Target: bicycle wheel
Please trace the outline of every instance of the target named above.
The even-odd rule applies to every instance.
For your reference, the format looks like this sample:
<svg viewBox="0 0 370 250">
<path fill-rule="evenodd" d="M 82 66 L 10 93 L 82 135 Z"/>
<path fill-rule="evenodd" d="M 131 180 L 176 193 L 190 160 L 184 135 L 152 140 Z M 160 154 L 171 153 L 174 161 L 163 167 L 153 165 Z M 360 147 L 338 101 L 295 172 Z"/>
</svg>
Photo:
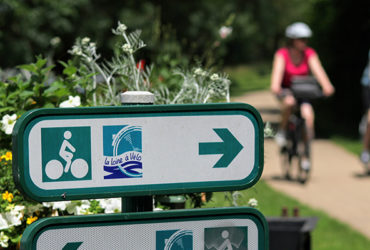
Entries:
<svg viewBox="0 0 370 250">
<path fill-rule="evenodd" d="M 286 132 L 286 144 L 285 146 L 281 148 L 280 152 L 281 156 L 281 162 L 283 174 L 283 178 L 287 180 L 291 180 L 292 178 L 292 166 L 294 158 L 295 147 L 294 132 L 295 128 L 295 124 L 293 120 L 289 120 L 288 128 Z"/>
<path fill-rule="evenodd" d="M 62 164 L 60 161 L 56 160 L 51 160 L 46 164 L 45 168 L 45 172 L 48 178 L 49 178 L 52 180 L 56 180 L 60 178 L 63 174 L 64 169 Z"/>
<path fill-rule="evenodd" d="M 311 165 L 311 156 L 310 151 L 311 143 L 309 139 L 307 137 L 307 133 L 306 128 L 303 119 L 302 122 L 300 130 L 300 134 L 297 146 L 298 168 L 298 176 L 297 178 L 300 183 L 305 184 L 309 178 L 312 166 Z"/>
<path fill-rule="evenodd" d="M 82 178 L 86 176 L 89 170 L 88 163 L 83 159 L 79 158 L 75 160 L 74 160 L 71 165 L 71 171 L 72 175 L 76 178 Z"/>
<path fill-rule="evenodd" d="M 292 158 L 289 152 L 289 150 L 287 146 L 285 146 L 280 149 L 280 151 L 281 165 L 283 174 L 283 178 L 289 180 L 291 180 L 290 170 L 291 168 Z"/>
</svg>

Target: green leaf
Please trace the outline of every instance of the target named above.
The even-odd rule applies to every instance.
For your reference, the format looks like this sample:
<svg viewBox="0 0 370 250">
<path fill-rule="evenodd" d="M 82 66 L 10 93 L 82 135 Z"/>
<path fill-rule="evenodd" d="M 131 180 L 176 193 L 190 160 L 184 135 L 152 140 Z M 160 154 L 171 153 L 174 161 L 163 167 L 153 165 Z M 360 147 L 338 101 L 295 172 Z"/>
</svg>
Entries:
<svg viewBox="0 0 370 250">
<path fill-rule="evenodd" d="M 66 76 L 71 76 L 77 72 L 77 68 L 73 66 L 68 66 L 63 70 L 63 74 L 68 75 Z"/>
<path fill-rule="evenodd" d="M 47 60 L 45 59 L 43 59 L 40 57 L 37 58 L 36 66 L 39 70 L 40 69 L 46 64 Z"/>
<path fill-rule="evenodd" d="M 55 108 L 55 104 L 54 106 L 52 103 L 48 103 L 46 104 L 41 108 Z"/>
<path fill-rule="evenodd" d="M 16 98 L 19 94 L 19 91 L 15 91 L 17 92 L 14 92 L 10 94 L 7 96 L 7 100 L 15 99 L 15 96 Z"/>
<path fill-rule="evenodd" d="M 14 111 L 14 108 L 12 107 L 2 107 L 4 108 L 0 108 L 0 113 L 12 111 Z"/>
<path fill-rule="evenodd" d="M 16 237 L 9 239 L 14 243 L 18 243 L 21 239 L 22 235 L 21 234 Z"/>
<path fill-rule="evenodd" d="M 46 89 L 43 94 L 47 94 L 45 95 L 48 96 L 55 94 L 53 93 L 57 91 L 60 89 L 64 89 L 65 87 L 65 86 L 62 82 L 56 81 L 52 83 L 51 86 Z"/>
<path fill-rule="evenodd" d="M 22 69 L 35 73 L 37 73 L 37 69 L 36 65 L 32 64 L 25 64 L 23 65 L 22 65 L 16 67 Z"/>
<path fill-rule="evenodd" d="M 69 66 L 68 64 L 62 61 L 59 61 L 60 64 L 65 67 L 65 68 Z"/>
<path fill-rule="evenodd" d="M 20 76 L 19 75 L 17 76 L 13 76 L 8 78 L 9 81 L 16 83 L 20 81 Z"/>
<path fill-rule="evenodd" d="M 56 66 L 52 65 L 50 66 L 49 66 L 41 70 L 41 74 L 45 75 L 46 74 L 50 71 Z"/>
<path fill-rule="evenodd" d="M 22 91 L 19 96 L 23 99 L 26 99 L 32 96 L 34 96 L 34 92 L 33 91 L 29 91 L 25 90 L 26 91 Z"/>
</svg>

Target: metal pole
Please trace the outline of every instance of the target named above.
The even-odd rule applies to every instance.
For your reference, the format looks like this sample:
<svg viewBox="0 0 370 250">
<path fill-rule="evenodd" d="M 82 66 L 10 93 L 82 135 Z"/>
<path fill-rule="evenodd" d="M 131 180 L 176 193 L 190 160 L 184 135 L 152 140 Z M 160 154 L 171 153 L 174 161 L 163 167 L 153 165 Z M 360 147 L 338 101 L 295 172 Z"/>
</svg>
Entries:
<svg viewBox="0 0 370 250">
<path fill-rule="evenodd" d="M 122 209 L 121 207 L 122 212 L 134 212 L 153 211 L 153 196 L 140 196 L 138 197 L 122 197 Z M 146 91 L 127 91 L 121 94 L 121 105 L 154 105 L 154 94 Z"/>
</svg>

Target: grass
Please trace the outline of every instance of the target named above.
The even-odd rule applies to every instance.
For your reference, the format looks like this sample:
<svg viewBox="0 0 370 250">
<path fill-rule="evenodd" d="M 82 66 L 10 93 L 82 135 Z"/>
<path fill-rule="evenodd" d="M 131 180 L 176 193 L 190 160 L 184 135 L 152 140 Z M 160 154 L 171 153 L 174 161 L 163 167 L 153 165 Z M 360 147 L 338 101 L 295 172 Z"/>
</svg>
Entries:
<svg viewBox="0 0 370 250">
<path fill-rule="evenodd" d="M 246 206 L 250 198 L 256 198 L 258 201 L 258 208 L 266 217 L 273 216 L 280 216 L 282 207 L 287 207 L 291 215 L 293 208 L 299 208 L 300 216 L 314 216 L 319 218 L 318 224 L 312 233 L 312 249 L 319 250 L 342 250 L 344 249 L 359 250 L 367 249 L 370 245 L 370 240 L 361 234 L 352 229 L 347 225 L 335 220 L 325 213 L 321 211 L 313 209 L 282 193 L 275 191 L 262 180 L 260 180 L 255 186 L 247 190 L 240 191 L 241 195 L 238 200 L 238 206 Z M 232 206 L 230 193 L 220 192 L 214 193 L 211 201 L 207 203 L 204 207 L 219 207 Z M 225 199 L 225 194 L 227 195 Z"/>
<path fill-rule="evenodd" d="M 362 145 L 361 140 L 357 138 L 353 138 L 337 135 L 334 136 L 330 138 L 330 139 L 335 143 L 341 146 L 346 149 L 346 150 L 355 154 L 356 155 L 360 155 L 360 154 L 362 150 Z"/>
<path fill-rule="evenodd" d="M 270 79 L 271 67 L 270 63 L 264 62 L 251 65 L 241 65 L 233 67 L 226 67 L 225 71 L 230 77 L 231 83 L 232 81 L 231 88 L 231 95 L 236 96 L 244 94 L 245 92 L 259 90 L 264 89 L 268 89 L 270 84 Z"/>
</svg>

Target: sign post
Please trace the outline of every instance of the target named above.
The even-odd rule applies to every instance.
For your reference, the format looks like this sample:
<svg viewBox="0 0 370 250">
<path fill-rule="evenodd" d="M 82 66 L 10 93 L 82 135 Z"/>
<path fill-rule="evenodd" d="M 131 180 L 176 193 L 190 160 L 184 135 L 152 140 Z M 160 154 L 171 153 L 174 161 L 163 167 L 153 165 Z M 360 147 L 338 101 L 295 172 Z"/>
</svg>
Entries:
<svg viewBox="0 0 370 250">
<path fill-rule="evenodd" d="M 153 211 L 153 196 L 140 196 L 138 197 L 122 197 L 121 210 L 123 212 L 134 212 Z M 146 91 L 127 91 L 121 94 L 121 101 L 122 105 L 137 105 L 141 104 L 148 105 L 154 105 L 154 94 Z"/>
<path fill-rule="evenodd" d="M 13 174 L 17 186 L 30 198 L 39 201 L 71 200 L 76 199 L 139 196 L 159 194 L 180 194 L 188 192 L 199 192 L 237 190 L 248 188 L 258 181 L 262 173 L 263 165 L 263 130 L 262 121 L 257 111 L 247 104 L 228 103 L 224 104 L 181 105 L 149 105 L 63 109 L 43 109 L 30 111 L 20 118 L 15 125 L 13 136 Z"/>
<path fill-rule="evenodd" d="M 160 212 L 144 212 L 124 214 L 81 216 L 47 218 L 35 222 L 26 229 L 21 240 L 21 248 L 42 250 L 57 249 L 71 250 L 94 249 L 151 249 L 155 250 L 176 249 L 183 249 L 190 250 L 203 249 L 207 250 L 222 249 L 268 250 L 268 229 L 267 224 L 262 214 L 253 208 L 223 208 L 221 209 L 200 209 Z"/>
</svg>

